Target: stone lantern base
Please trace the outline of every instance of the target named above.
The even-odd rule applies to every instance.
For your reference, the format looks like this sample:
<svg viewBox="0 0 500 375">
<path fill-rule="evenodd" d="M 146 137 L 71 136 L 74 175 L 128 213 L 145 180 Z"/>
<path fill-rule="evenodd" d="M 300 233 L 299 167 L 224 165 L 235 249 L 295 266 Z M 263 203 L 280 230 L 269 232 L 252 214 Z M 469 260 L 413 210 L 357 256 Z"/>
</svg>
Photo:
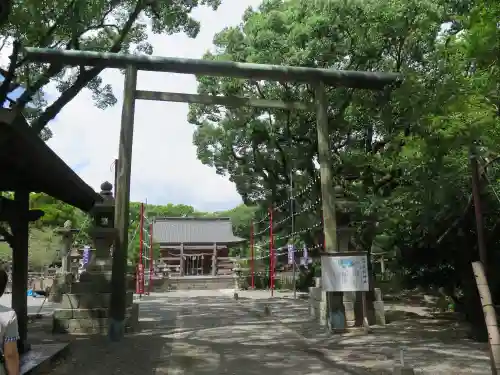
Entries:
<svg viewBox="0 0 500 375">
<path fill-rule="evenodd" d="M 80 276 L 80 282 L 74 282 L 70 284 L 68 291 L 62 294 L 60 307 L 55 310 L 53 316 L 53 333 L 82 334 L 108 334 L 108 321 L 111 296 L 111 278 L 110 265 L 106 264 L 100 265 L 94 265 Z M 128 291 L 126 295 L 126 305 L 125 328 L 126 332 L 135 332 L 138 328 L 139 305 L 133 302 L 133 291 Z"/>
</svg>

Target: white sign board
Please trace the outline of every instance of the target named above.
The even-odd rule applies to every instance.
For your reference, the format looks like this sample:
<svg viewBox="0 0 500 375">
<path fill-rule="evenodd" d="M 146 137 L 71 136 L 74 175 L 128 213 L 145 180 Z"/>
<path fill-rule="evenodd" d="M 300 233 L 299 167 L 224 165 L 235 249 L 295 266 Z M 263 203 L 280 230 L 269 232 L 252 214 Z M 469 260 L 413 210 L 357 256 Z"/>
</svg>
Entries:
<svg viewBox="0 0 500 375">
<path fill-rule="evenodd" d="M 321 256 L 321 264 L 322 286 L 323 291 L 336 292 L 369 291 L 369 279 L 367 258 L 367 254 L 361 255 L 325 255 Z"/>
</svg>

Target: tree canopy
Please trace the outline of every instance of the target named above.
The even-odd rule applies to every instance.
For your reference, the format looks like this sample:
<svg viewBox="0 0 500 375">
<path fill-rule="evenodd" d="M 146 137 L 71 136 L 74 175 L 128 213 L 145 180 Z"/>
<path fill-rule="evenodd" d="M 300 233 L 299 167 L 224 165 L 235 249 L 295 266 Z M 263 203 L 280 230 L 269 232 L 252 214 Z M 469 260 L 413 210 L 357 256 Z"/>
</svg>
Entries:
<svg viewBox="0 0 500 375">
<path fill-rule="evenodd" d="M 330 140 L 335 184 L 343 186 L 348 196 L 357 203 L 352 219 L 357 230 L 356 244 L 368 252 L 374 244 L 391 254 L 412 279 L 422 281 L 422 269 L 433 276 L 425 282 L 440 286 L 467 288 L 469 295 L 475 293 L 469 261 L 478 257 L 471 197 L 469 159 L 472 150 L 480 157 L 482 192 L 484 202 L 489 252 L 494 258 L 500 238 L 497 233 L 499 201 L 498 167 L 493 161 L 498 159 L 499 123 L 499 3 L 490 1 L 416 0 L 315 1 L 297 0 L 264 0 L 257 9 L 248 9 L 240 24 L 223 30 L 214 37 L 214 48 L 205 54 L 205 59 L 216 60 L 304 66 L 348 70 L 383 71 L 401 72 L 405 78 L 403 86 L 391 92 L 374 92 L 337 88 L 328 89 Z M 246 204 L 258 205 L 264 209 L 287 198 L 291 172 L 297 191 L 318 176 L 315 113 L 283 110 L 190 105 L 189 121 L 196 126 L 194 139 L 199 159 L 233 181 Z M 199 77 L 198 93 L 308 102 L 313 101 L 313 88 L 308 85 L 214 77 Z M 319 184 L 297 203 L 304 204 L 312 202 L 321 196 Z M 312 243 L 317 234 L 309 232 L 304 235 L 306 242 Z M 308 223 L 310 216 L 297 219 Z M 290 215 L 285 206 L 281 215 Z M 319 209 L 312 216 L 321 216 Z"/>
<path fill-rule="evenodd" d="M 85 213 L 73 207 L 44 194 L 36 194 L 30 195 L 30 205 L 32 209 L 42 209 L 45 214 L 41 219 L 31 224 L 29 243 L 29 255 L 30 267 L 37 270 L 54 263 L 60 262 L 59 253 L 61 246 L 61 237 L 56 232 L 56 228 L 62 228 L 67 220 L 71 221 L 72 227 L 81 231 L 74 238 L 74 247 L 81 247 L 85 245 L 93 246 L 90 234 L 91 224 L 91 218 Z M 253 219 L 254 209 L 243 205 L 238 206 L 231 210 L 218 212 L 204 212 L 195 210 L 192 206 L 181 204 L 177 205 L 173 204 L 161 205 L 145 204 L 145 218 L 144 227 L 146 233 L 149 229 L 147 225 L 157 217 L 175 217 L 192 216 L 205 217 L 209 216 L 218 217 L 230 217 L 236 234 L 244 238 L 248 238 L 250 231 L 250 223 Z M 140 202 L 131 202 L 130 206 L 129 249 L 128 258 L 134 265 L 139 259 L 140 240 L 139 230 L 140 220 Z M 7 242 L 0 242 L 0 261 L 9 261 L 11 257 L 11 250 Z M 153 243 L 153 256 L 156 260 L 159 255 L 159 244 Z M 144 253 L 149 258 L 149 250 L 145 246 Z M 145 232 L 144 241 L 150 240 Z"/>
<path fill-rule="evenodd" d="M 0 51 L 6 54 L 10 46 L 12 50 L 9 67 L 1 70 L 4 80 L 0 87 L 0 102 L 4 103 L 8 93 L 16 88 L 23 88 L 20 96 L 9 100 L 13 108 L 22 109 L 36 132 L 42 132 L 46 139 L 52 135 L 46 126 L 83 88 L 91 90 L 96 107 L 103 109 L 115 104 L 116 100 L 111 86 L 103 81 L 99 76 L 103 69 L 99 67 L 90 68 L 86 67 L 70 68 L 57 64 L 37 64 L 27 63 L 19 53 L 23 46 L 107 52 L 139 53 L 153 54 L 153 47 L 148 41 L 148 33 L 165 34 L 183 32 L 192 37 L 196 37 L 200 26 L 198 22 L 190 16 L 192 10 L 201 5 L 208 5 L 216 9 L 221 0 L 169 1 L 171 2 L 142 0 L 125 1 L 121 0 L 99 0 L 91 2 L 80 0 L 61 0 L 53 1 L 20 0 L 12 2 L 11 13 L 7 21 L 0 26 Z M 60 95 L 53 101 L 48 101 L 43 91 L 50 82 L 55 83 Z"/>
</svg>

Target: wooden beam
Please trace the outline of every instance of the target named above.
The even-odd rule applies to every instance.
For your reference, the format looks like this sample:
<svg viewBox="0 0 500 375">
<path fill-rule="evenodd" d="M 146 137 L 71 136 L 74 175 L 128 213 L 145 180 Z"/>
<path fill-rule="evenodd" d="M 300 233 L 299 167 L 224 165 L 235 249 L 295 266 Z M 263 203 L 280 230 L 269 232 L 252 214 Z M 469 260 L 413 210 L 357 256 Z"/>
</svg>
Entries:
<svg viewBox="0 0 500 375">
<path fill-rule="evenodd" d="M 291 110 L 302 110 L 306 111 L 314 108 L 313 104 L 297 102 L 288 102 L 273 100 L 247 98 L 232 96 L 222 96 L 204 95 L 168 92 L 164 92 L 137 90 L 135 95 L 136 99 L 144 100 L 161 101 L 173 102 L 194 103 L 210 105 L 222 105 L 228 107 L 240 107 L 244 106 L 260 108 L 269 108 Z"/>
<path fill-rule="evenodd" d="M 128 66 L 126 72 L 125 77 L 123 105 L 122 105 L 121 128 L 119 143 L 119 152 L 118 163 L 116 167 L 118 169 L 115 194 L 115 227 L 118 233 L 113 248 L 113 254 L 111 288 L 110 317 L 109 336 L 112 341 L 119 341 L 124 335 L 125 324 L 126 296 L 126 283 L 125 278 L 127 266 L 128 242 L 130 191 L 131 170 L 135 107 L 135 102 L 134 93 L 136 89 L 137 79 L 137 70 L 132 66 Z"/>
<path fill-rule="evenodd" d="M 323 82 L 328 85 L 343 87 L 380 90 L 389 85 L 399 85 L 403 80 L 402 75 L 395 73 L 352 71 L 342 71 L 330 69 L 261 64 L 243 63 L 228 61 L 219 61 L 198 59 L 180 58 L 125 54 L 121 53 L 108 53 L 85 51 L 26 47 L 24 51 L 24 57 L 27 61 L 60 64 L 71 66 L 100 66 L 104 68 L 118 68 L 122 69 L 132 65 L 138 70 L 214 76 L 223 76 L 256 80 L 267 80 L 287 82 L 314 83 Z"/>
</svg>

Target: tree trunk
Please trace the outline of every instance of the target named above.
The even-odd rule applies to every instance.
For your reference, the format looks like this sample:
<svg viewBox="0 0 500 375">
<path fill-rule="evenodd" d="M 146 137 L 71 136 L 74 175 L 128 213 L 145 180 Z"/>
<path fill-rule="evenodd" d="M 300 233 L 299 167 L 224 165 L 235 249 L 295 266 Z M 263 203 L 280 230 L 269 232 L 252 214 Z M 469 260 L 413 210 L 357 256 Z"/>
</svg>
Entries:
<svg viewBox="0 0 500 375">
<path fill-rule="evenodd" d="M 492 374 L 495 375 L 499 374 L 500 364 L 500 337 L 495 309 L 483 267 L 482 263 L 477 261 L 472 263 L 472 267 L 476 282 L 477 287 L 480 297 L 489 340 Z"/>
</svg>

